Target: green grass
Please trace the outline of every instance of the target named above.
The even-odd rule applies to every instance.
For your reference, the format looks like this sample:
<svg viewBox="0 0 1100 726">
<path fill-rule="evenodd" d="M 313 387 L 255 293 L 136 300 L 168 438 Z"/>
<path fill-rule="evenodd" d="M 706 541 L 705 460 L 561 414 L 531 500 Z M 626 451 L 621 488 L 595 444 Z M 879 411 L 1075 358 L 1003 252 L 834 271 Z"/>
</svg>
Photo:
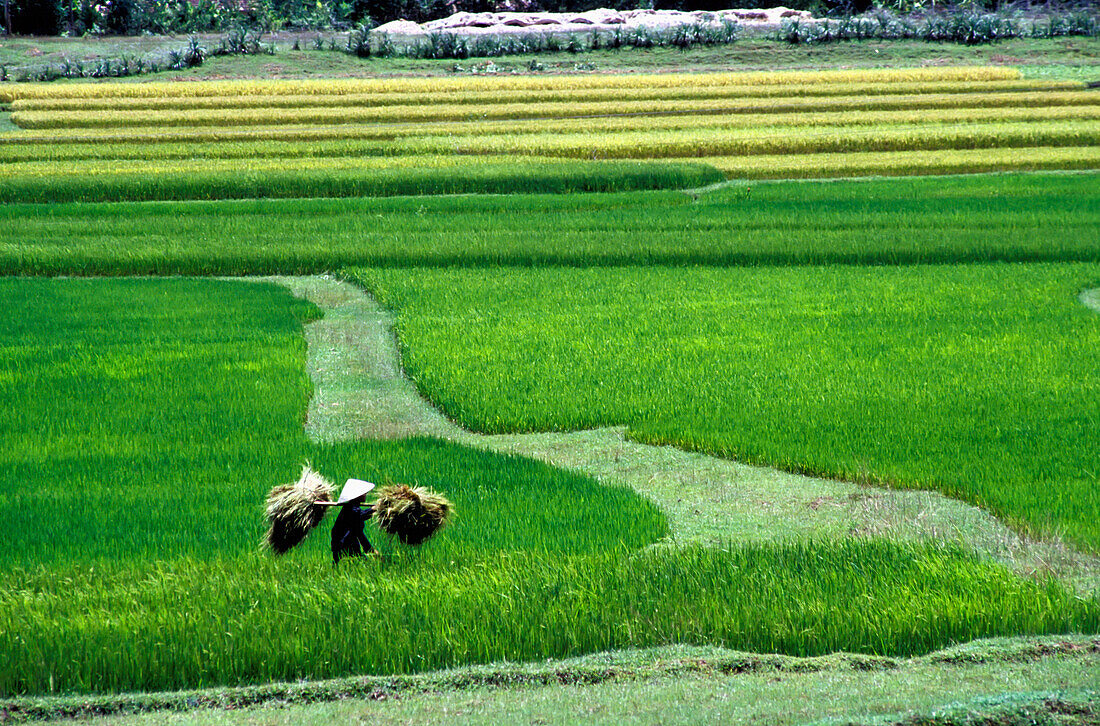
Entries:
<svg viewBox="0 0 1100 726">
<path fill-rule="evenodd" d="M 1100 487 L 1094 454 L 1100 444 L 1096 400 L 1100 383 L 1091 353 L 1100 345 L 1100 318 L 1076 299 L 1082 289 L 1100 284 L 1100 266 L 1093 264 L 866 268 L 723 269 L 631 268 L 599 270 L 367 270 L 351 273 L 396 313 L 406 368 L 420 390 L 462 424 L 486 432 L 564 430 L 626 424 L 632 437 L 647 443 L 669 444 L 796 471 L 898 486 L 932 488 L 987 508 L 1023 530 L 1061 535 L 1093 551 L 1100 549 Z"/>
<path fill-rule="evenodd" d="M 271 284 L 175 280 L 7 280 L 0 281 L 0 298 L 11 315 L 0 333 L 0 402 L 9 413 L 0 429 L 0 528 L 7 533 L 0 554 L 0 694 L 116 692 L 315 678 L 358 673 L 406 673 L 467 663 L 566 656 L 610 648 L 689 642 L 809 655 L 843 650 L 900 655 L 928 651 L 950 643 L 988 635 L 1100 629 L 1100 603 L 1076 598 L 1060 585 L 1027 581 L 955 549 L 859 541 L 635 552 L 665 532 L 663 515 L 637 495 L 531 461 L 481 452 L 434 440 L 309 445 L 300 426 L 307 393 L 299 326 L 316 311 Z M 413 481 L 434 487 L 456 500 L 455 524 L 419 551 L 403 551 L 374 534 L 387 559 L 331 568 L 323 532 L 281 562 L 257 552 L 262 501 L 268 487 L 291 478 L 305 457 L 335 480 L 352 475 Z"/>
<path fill-rule="evenodd" d="M 1095 233 L 1100 217 L 1095 203 L 1100 176 L 1047 174 L 943 178 L 933 184 L 921 179 L 759 184 L 723 189 L 694 198 L 674 191 L 603 195 L 535 195 L 373 199 L 240 201 L 124 204 L 3 205 L 0 210 L 5 236 L 0 242 L 0 272 L 7 274 L 237 274 L 317 272 L 347 265 L 406 266 L 532 264 L 596 265 L 670 263 L 685 264 L 884 264 L 981 261 L 1100 261 L 1100 242 Z"/>
<path fill-rule="evenodd" d="M 169 164 L 135 165 L 133 170 L 109 173 L 60 174 L 56 163 L 53 172 L 4 179 L 0 202 L 39 203 L 172 200 L 219 200 L 232 199 L 467 194 L 510 194 L 521 188 L 525 193 L 566 194 L 696 187 L 724 180 L 722 173 L 702 163 L 664 162 L 559 162 L 552 160 L 514 160 L 501 157 L 470 161 L 409 157 L 407 167 L 381 168 L 370 161 L 390 162 L 377 156 L 365 159 L 312 159 L 297 162 L 279 159 L 265 166 L 251 160 L 243 170 L 238 162 L 220 170 L 215 162 L 185 162 L 182 170 Z M 341 168 L 341 162 L 350 163 L 352 168 Z"/>
<path fill-rule="evenodd" d="M 566 656 L 608 649 L 674 643 L 714 643 L 752 651 L 812 655 L 844 650 L 899 655 L 918 653 L 983 636 L 1096 630 L 1100 625 L 1100 603 L 1078 599 L 1053 583 L 1038 585 L 951 549 L 852 541 L 767 547 L 695 548 L 635 558 L 613 553 L 548 557 L 544 554 L 491 552 L 448 566 L 445 561 L 425 563 L 407 557 L 332 570 L 324 561 L 275 563 L 255 555 L 206 564 L 188 561 L 134 568 L 113 567 L 5 577 L 0 599 L 1 693 L 22 693 L 154 690 L 363 674 L 407 673 L 465 664 Z"/>
<path fill-rule="evenodd" d="M 445 542 L 463 551 L 519 548 L 563 552 L 599 550 L 625 541 L 637 548 L 663 533 L 664 524 L 653 508 L 621 490 L 610 490 L 537 464 L 509 460 L 428 441 L 313 448 L 307 442 L 300 423 L 311 386 L 305 372 L 300 323 L 316 311 L 276 286 L 212 281 L 61 281 L 0 279 L 5 309 L 13 312 L 0 337 L 4 375 L 0 404 L 8 413 L 0 427 L 0 447 L 5 464 L 0 529 L 9 533 L 0 556 L 0 566 L 83 565 L 132 559 L 212 559 L 252 552 L 258 542 L 258 507 L 270 486 L 297 477 L 296 467 L 308 458 L 335 480 L 354 472 L 441 485 L 466 513 Z M 614 516 L 621 505 L 627 521 L 612 534 L 593 524 Z M 518 510 L 483 505 L 505 488 Z M 529 514 L 538 503 L 546 504 L 542 518 Z M 568 514 L 567 502 L 580 508 Z"/>
</svg>

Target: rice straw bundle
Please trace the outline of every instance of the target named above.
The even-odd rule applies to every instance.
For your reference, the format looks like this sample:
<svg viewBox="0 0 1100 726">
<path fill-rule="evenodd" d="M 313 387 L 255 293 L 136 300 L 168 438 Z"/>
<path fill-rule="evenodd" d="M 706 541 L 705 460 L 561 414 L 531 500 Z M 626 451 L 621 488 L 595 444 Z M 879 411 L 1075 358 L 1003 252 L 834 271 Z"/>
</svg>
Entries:
<svg viewBox="0 0 1100 726">
<path fill-rule="evenodd" d="M 266 512 L 269 528 L 261 545 L 279 555 L 284 554 L 302 541 L 309 532 L 320 523 L 327 511 L 327 507 L 316 505 L 317 501 L 328 502 L 332 501 L 333 485 L 306 464 L 297 483 L 277 486 L 272 489 L 267 497 Z"/>
<path fill-rule="evenodd" d="M 453 509 L 453 504 L 444 497 L 424 487 L 413 488 L 399 484 L 381 488 L 373 505 L 375 521 L 384 532 L 396 536 L 403 543 L 409 545 L 420 544 L 435 534 L 447 521 Z"/>
</svg>

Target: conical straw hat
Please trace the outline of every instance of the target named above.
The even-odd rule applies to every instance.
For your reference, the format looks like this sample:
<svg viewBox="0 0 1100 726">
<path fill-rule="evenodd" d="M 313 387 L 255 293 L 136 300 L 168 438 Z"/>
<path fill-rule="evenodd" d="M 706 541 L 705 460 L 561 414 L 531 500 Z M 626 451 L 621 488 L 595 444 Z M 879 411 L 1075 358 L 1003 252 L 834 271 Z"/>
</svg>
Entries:
<svg viewBox="0 0 1100 726">
<path fill-rule="evenodd" d="M 362 480 L 348 478 L 342 490 L 336 503 L 339 504 L 345 504 L 361 497 L 365 495 L 375 488 L 375 484 Z"/>
</svg>

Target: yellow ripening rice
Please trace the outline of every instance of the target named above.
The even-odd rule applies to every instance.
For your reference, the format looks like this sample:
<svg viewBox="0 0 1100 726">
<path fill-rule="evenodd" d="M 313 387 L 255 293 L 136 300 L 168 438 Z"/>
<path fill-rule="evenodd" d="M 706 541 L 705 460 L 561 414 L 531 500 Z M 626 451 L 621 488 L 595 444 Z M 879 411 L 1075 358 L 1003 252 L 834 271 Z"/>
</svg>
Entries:
<svg viewBox="0 0 1100 726">
<path fill-rule="evenodd" d="M 140 84 L 22 84 L 0 88 L 0 101 L 34 98 L 178 97 L 347 94 L 364 93 L 415 93 L 484 90 L 549 90 L 599 88 L 643 88 L 687 86 L 790 85 L 817 83 L 856 83 L 1013 80 L 1021 77 L 1014 67 L 932 67 L 928 68 L 717 73 L 705 74 L 590 75 L 385 79 L 233 81 L 208 81 L 188 83 L 157 82 Z"/>
<path fill-rule="evenodd" d="M 70 97 L 17 99 L 11 104 L 14 111 L 184 110 L 258 108 L 362 107 L 438 104 L 488 105 L 508 103 L 591 102 L 720 98 L 753 98 L 823 96 L 1027 92 L 1084 90 L 1085 84 L 1078 81 L 1006 80 L 1002 81 L 956 81 L 852 83 L 827 83 L 713 86 L 691 85 L 664 87 L 581 88 L 571 89 L 500 89 L 492 91 L 474 91 L 367 93 L 297 95 L 293 94 L 192 96 L 74 98 Z"/>
<path fill-rule="evenodd" d="M 769 155 L 706 158 L 706 162 L 724 172 L 729 178 L 758 179 L 822 178 L 877 175 L 896 176 L 931 174 L 957 174 L 1008 171 L 1075 170 L 1100 170 L 1100 146 L 1082 147 L 1049 147 L 853 153 Z"/>
<path fill-rule="evenodd" d="M 775 114 L 675 114 L 671 115 L 441 122 L 410 124 L 376 124 L 249 126 L 237 128 L 201 127 L 171 129 L 148 127 L 68 130 L 49 129 L 0 134 L 0 161 L 64 158 L 115 158 L 112 145 L 148 149 L 143 152 L 122 153 L 118 158 L 163 158 L 156 147 L 182 144 L 232 149 L 242 144 L 338 142 L 352 140 L 389 140 L 427 136 L 498 135 L 508 133 L 597 133 L 718 128 L 763 130 L 776 127 L 883 126 L 910 124 L 957 124 L 1100 119 L 1100 105 L 1066 106 L 1033 105 L 1016 107 L 779 113 Z M 82 147 L 67 153 L 66 146 Z M 204 157 L 214 156 L 213 151 L 203 153 Z M 256 152 L 263 156 L 272 156 L 266 151 Z"/>
<path fill-rule="evenodd" d="M 185 127 L 206 126 L 214 127 L 291 124 L 390 123 L 502 119 L 563 118 L 596 115 L 705 113 L 765 113 L 966 108 L 1084 105 L 1096 105 L 1097 95 L 1090 91 L 1060 91 L 1037 93 L 938 94 L 744 99 L 713 99 L 658 101 L 616 101 L 610 102 L 432 106 L 428 105 L 350 108 L 252 109 L 215 109 L 188 111 L 115 110 L 42 112 L 38 111 L 17 111 L 12 114 L 12 122 L 25 129 L 64 128 L 95 128 L 141 126 Z"/>
<path fill-rule="evenodd" d="M 700 130 L 637 132 L 606 134 L 544 134 L 422 138 L 393 143 L 392 148 L 403 153 L 520 154 L 586 159 L 638 159 L 683 158 L 738 155 L 831 152 L 891 151 L 929 149 L 1100 145 L 1100 120 L 1066 122 L 896 127 L 801 129 L 775 130 L 766 134 L 752 130 L 704 129 Z"/>
<path fill-rule="evenodd" d="M 414 169 L 446 169 L 460 167 L 467 169 L 506 163 L 529 162 L 542 164 L 567 162 L 567 159 L 533 157 L 520 155 L 451 156 L 414 154 L 397 156 L 341 156 L 317 158 L 269 158 L 134 160 L 101 160 L 91 159 L 60 162 L 16 162 L 0 164 L 0 179 L 7 178 L 129 175 L 133 174 L 152 175 L 162 174 L 177 175 L 193 173 L 285 171 L 320 171 L 361 170 L 380 171 Z"/>
</svg>

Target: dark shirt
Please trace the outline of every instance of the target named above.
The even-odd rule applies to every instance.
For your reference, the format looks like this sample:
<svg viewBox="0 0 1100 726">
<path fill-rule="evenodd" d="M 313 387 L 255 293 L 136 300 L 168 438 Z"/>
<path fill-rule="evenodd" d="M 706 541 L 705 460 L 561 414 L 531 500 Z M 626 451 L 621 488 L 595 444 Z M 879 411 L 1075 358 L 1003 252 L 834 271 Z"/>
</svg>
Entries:
<svg viewBox="0 0 1100 726">
<path fill-rule="evenodd" d="M 361 507 L 357 504 L 350 503 L 342 506 L 332 529 L 331 545 L 334 564 L 338 563 L 343 556 L 360 556 L 375 551 L 364 535 L 364 523 L 374 515 L 372 506 Z"/>
</svg>

